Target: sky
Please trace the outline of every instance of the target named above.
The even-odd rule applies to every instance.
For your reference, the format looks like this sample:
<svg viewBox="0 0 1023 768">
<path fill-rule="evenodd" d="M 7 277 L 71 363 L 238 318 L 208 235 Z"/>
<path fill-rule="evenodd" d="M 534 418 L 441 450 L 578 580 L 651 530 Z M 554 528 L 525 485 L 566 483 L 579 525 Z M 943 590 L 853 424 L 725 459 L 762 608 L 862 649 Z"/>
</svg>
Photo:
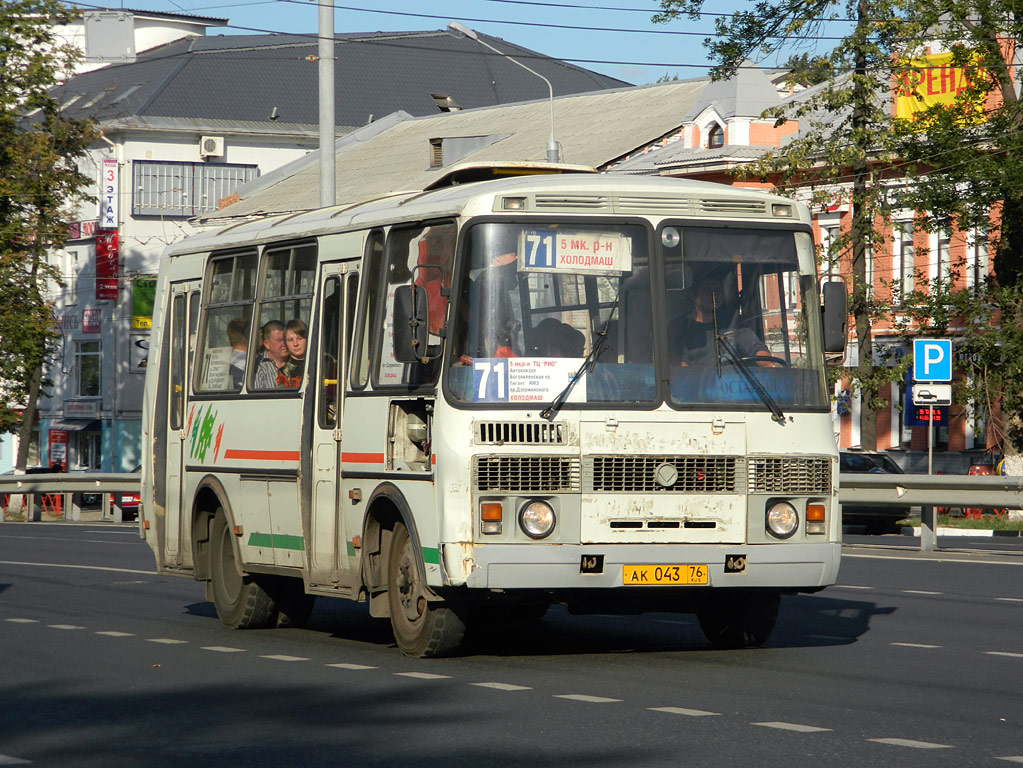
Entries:
<svg viewBox="0 0 1023 768">
<path fill-rule="evenodd" d="M 657 0 L 427 0 L 335 0 L 335 32 L 412 31 L 445 29 L 449 20 L 555 58 L 638 85 L 655 82 L 663 77 L 684 79 L 705 76 L 710 62 L 702 41 L 714 33 L 714 15 L 751 7 L 741 0 L 707 0 L 701 20 L 679 19 L 667 24 L 652 24 L 651 17 L 660 9 Z M 159 11 L 190 14 L 228 19 L 232 27 L 207 29 L 207 34 L 238 34 L 260 32 L 316 33 L 318 10 L 315 0 L 120 0 L 109 5 L 87 5 L 87 1 L 71 3 L 87 10 L 98 8 Z M 785 62 L 787 54 L 757 63 L 769 67 Z"/>
</svg>

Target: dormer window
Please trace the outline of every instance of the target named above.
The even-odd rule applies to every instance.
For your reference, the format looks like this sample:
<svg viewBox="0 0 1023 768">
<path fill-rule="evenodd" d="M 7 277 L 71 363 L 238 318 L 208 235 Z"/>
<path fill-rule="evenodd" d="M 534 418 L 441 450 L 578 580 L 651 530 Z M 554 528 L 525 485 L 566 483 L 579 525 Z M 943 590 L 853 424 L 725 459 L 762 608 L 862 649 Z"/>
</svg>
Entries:
<svg viewBox="0 0 1023 768">
<path fill-rule="evenodd" d="M 709 130 L 707 136 L 707 148 L 712 149 L 721 148 L 724 144 L 724 133 L 722 127 L 718 124 L 715 123 Z"/>
</svg>

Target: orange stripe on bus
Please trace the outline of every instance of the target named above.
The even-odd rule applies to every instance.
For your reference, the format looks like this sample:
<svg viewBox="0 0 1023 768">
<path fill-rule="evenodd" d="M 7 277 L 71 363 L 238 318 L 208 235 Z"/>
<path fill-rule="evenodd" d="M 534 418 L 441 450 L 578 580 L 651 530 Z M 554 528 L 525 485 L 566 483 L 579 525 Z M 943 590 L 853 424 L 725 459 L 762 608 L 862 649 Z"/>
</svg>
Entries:
<svg viewBox="0 0 1023 768">
<path fill-rule="evenodd" d="M 226 449 L 224 455 L 225 460 L 232 459 L 274 461 L 299 461 L 300 457 L 300 453 L 295 451 L 253 450 L 231 449 Z"/>
<path fill-rule="evenodd" d="M 341 461 L 344 462 L 368 464 L 380 464 L 384 463 L 384 453 L 342 453 Z"/>
</svg>

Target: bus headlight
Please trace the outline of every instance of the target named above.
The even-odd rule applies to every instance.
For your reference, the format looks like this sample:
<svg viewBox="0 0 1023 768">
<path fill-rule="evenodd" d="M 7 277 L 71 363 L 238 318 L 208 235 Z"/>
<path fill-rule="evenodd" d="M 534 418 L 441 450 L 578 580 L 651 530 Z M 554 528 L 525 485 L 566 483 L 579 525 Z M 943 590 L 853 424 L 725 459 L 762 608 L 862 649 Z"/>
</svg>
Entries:
<svg viewBox="0 0 1023 768">
<path fill-rule="evenodd" d="M 526 504 L 519 513 L 519 525 L 523 532 L 532 539 L 542 539 L 548 536 L 554 530 L 556 523 L 556 516 L 554 510 L 549 503 L 541 500 L 535 500 Z"/>
<path fill-rule="evenodd" d="M 767 510 L 766 517 L 767 530 L 775 537 L 782 539 L 791 537 L 799 526 L 799 517 L 795 508 L 789 502 L 772 502 Z"/>
</svg>

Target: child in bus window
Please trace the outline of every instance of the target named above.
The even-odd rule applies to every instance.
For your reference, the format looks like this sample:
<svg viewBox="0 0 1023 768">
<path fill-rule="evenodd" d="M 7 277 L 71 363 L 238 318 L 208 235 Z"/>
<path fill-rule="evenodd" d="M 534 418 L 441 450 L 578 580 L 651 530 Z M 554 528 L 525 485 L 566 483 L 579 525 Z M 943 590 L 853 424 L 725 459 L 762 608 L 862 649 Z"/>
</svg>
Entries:
<svg viewBox="0 0 1023 768">
<path fill-rule="evenodd" d="M 288 354 L 288 358 L 278 372 L 276 382 L 277 388 L 299 388 L 304 369 L 307 344 L 307 324 L 299 318 L 289 320 L 285 327 L 284 340 Z"/>
</svg>

